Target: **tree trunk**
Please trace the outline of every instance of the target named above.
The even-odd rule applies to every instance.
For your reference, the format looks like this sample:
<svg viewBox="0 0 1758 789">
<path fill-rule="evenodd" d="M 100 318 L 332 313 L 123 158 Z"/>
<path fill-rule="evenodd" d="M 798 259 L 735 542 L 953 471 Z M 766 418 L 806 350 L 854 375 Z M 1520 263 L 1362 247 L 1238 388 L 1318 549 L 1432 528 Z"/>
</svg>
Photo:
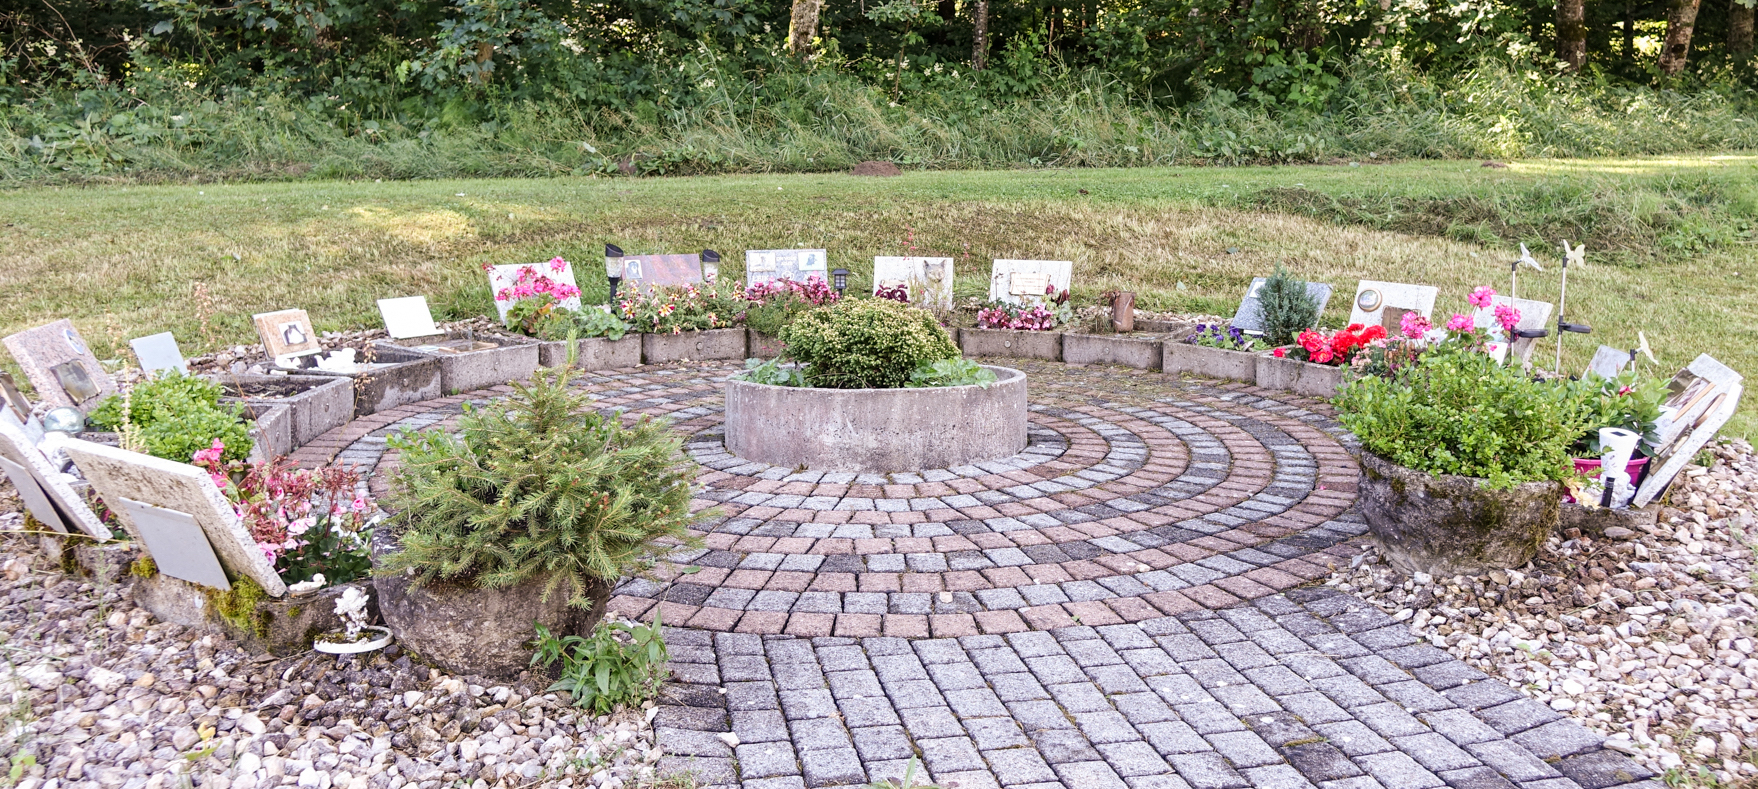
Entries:
<svg viewBox="0 0 1758 789">
<path fill-rule="evenodd" d="M 1682 72 L 1687 62 L 1696 17 L 1702 0 L 1669 0 L 1666 37 L 1659 58 L 1659 67 L 1663 74 L 1673 76 Z"/>
<path fill-rule="evenodd" d="M 1586 54 L 1586 30 L 1584 20 L 1584 0 L 1557 0 L 1555 11 L 1556 43 L 1556 55 L 1559 60 L 1568 64 L 1571 70 L 1577 71 L 1584 65 Z"/>
<path fill-rule="evenodd" d="M 972 61 L 973 68 L 977 70 L 986 69 L 988 49 L 988 22 L 989 0 L 976 0 L 973 15 L 973 31 L 974 37 Z"/>
<path fill-rule="evenodd" d="M 789 37 L 790 52 L 797 58 L 804 59 L 810 55 L 812 42 L 817 24 L 822 0 L 793 0 Z"/>
<path fill-rule="evenodd" d="M 1635 60 L 1634 31 L 1634 2 L 1626 2 L 1623 13 L 1622 28 L 1623 39 L 1622 46 L 1622 57 L 1625 64 L 1633 64 Z"/>
<path fill-rule="evenodd" d="M 1754 42 L 1754 22 L 1755 10 L 1752 5 L 1743 4 L 1741 0 L 1730 0 L 1728 44 L 1728 52 L 1736 64 L 1750 58 Z"/>
</svg>

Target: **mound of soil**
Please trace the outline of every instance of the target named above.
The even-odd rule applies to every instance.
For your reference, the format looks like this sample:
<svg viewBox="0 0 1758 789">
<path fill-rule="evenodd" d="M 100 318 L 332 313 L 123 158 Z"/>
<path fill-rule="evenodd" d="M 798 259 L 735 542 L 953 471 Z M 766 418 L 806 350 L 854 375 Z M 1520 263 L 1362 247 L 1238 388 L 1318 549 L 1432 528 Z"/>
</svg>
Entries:
<svg viewBox="0 0 1758 789">
<path fill-rule="evenodd" d="M 901 175 L 901 171 L 894 163 L 879 161 L 864 161 L 851 168 L 850 174 L 856 176 L 868 176 L 889 177 Z"/>
</svg>

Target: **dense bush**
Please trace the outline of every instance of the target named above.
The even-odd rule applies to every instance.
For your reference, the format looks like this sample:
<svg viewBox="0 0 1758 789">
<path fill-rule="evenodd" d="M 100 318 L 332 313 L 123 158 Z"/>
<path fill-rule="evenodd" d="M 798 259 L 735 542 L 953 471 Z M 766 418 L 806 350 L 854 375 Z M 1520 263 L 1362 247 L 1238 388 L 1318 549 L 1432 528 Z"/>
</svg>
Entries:
<svg viewBox="0 0 1758 789">
<path fill-rule="evenodd" d="M 186 463 L 191 462 L 197 453 L 211 448 L 217 439 L 224 445 L 222 458 L 227 461 L 240 461 L 249 456 L 253 443 L 239 405 L 221 406 L 218 401 L 224 391 L 220 384 L 204 379 L 171 372 L 136 385 L 126 396 L 117 395 L 105 400 L 89 413 L 88 422 L 92 427 L 122 433 L 124 445 L 153 456 Z"/>
<path fill-rule="evenodd" d="M 680 439 L 661 422 L 646 418 L 628 427 L 594 409 L 589 396 L 569 386 L 570 368 L 539 370 L 531 384 L 514 382 L 515 395 L 461 417 L 458 432 L 406 432 L 392 439 L 402 461 L 393 483 L 389 507 L 401 532 L 402 550 L 391 559 L 384 572 L 414 571 L 417 584 L 441 581 L 501 589 L 534 579 L 545 579 L 545 595 L 564 592 L 574 606 L 589 606 L 593 586 L 645 568 L 646 563 L 688 535 L 691 472 L 680 449 Z"/>
<path fill-rule="evenodd" d="M 819 277 L 811 276 L 803 283 L 785 279 L 748 285 L 743 294 L 751 303 L 745 311 L 745 323 L 748 328 L 768 336 L 777 336 L 783 328 L 806 311 L 835 302 L 840 298 L 837 292 Z"/>
<path fill-rule="evenodd" d="M 1277 265 L 1258 292 L 1261 311 L 1261 323 L 1264 339 L 1270 346 L 1290 345 L 1301 331 L 1316 326 L 1319 313 L 1317 299 L 1309 292 L 1307 283 L 1293 276 L 1282 265 Z"/>
<path fill-rule="evenodd" d="M 929 312 L 884 299 L 850 299 L 834 306 L 807 312 L 782 330 L 781 337 L 789 357 L 806 365 L 806 379 L 812 386 L 832 388 L 898 388 L 906 385 L 919 365 L 960 358 L 958 348 Z"/>
</svg>

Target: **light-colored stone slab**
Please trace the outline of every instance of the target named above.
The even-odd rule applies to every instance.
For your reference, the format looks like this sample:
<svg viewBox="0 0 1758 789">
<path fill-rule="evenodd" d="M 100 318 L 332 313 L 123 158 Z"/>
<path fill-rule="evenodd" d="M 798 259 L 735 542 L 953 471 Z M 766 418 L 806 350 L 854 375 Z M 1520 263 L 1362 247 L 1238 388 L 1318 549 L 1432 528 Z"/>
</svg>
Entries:
<svg viewBox="0 0 1758 789">
<path fill-rule="evenodd" d="M 152 558 L 159 572 L 172 577 L 223 590 L 231 590 L 231 585 L 219 560 L 201 527 L 193 516 L 187 513 L 163 508 L 126 498 L 116 499 L 119 509 L 126 511 L 140 534 L 147 552 Z"/>
<path fill-rule="evenodd" d="M 1620 349 L 1605 345 L 1600 345 L 1588 366 L 1587 372 L 1607 379 L 1615 377 L 1623 372 L 1625 368 L 1633 361 L 1629 350 Z"/>
<path fill-rule="evenodd" d="M 36 479 L 25 467 L 5 457 L 0 457 L 0 468 L 11 482 L 25 505 L 27 510 L 36 520 L 58 532 L 67 533 L 68 529 L 66 523 Z"/>
<path fill-rule="evenodd" d="M 188 375 L 187 363 L 172 332 L 163 332 L 131 340 L 130 344 L 144 371 L 150 374 L 166 371 L 174 371 Z"/>
<path fill-rule="evenodd" d="M 522 271 L 530 269 L 535 277 L 548 278 L 554 282 L 577 288 L 577 282 L 570 262 L 557 258 L 559 264 L 554 261 L 528 264 L 509 264 L 492 266 L 487 273 L 491 293 L 494 298 L 500 321 L 505 324 L 508 310 L 517 300 L 509 293 L 518 283 Z M 582 303 L 578 295 L 559 301 L 561 307 L 577 311 L 581 309 Z"/>
<path fill-rule="evenodd" d="M 875 295 L 881 287 L 905 286 L 913 304 L 952 309 L 954 269 L 952 258 L 902 257 L 880 256 L 874 258 L 873 286 Z"/>
<path fill-rule="evenodd" d="M 1047 287 L 1052 286 L 1059 292 L 1069 290 L 1072 276 L 1072 261 L 994 259 L 992 266 L 989 300 L 1019 305 L 1041 304 L 1045 299 Z"/>
<path fill-rule="evenodd" d="M 1432 286 L 1361 280 L 1351 305 L 1350 324 L 1381 325 L 1385 309 L 1389 307 L 1416 312 L 1425 317 L 1430 317 L 1439 290 Z"/>
<path fill-rule="evenodd" d="M 785 279 L 802 283 L 813 277 L 829 283 L 827 252 L 823 249 L 792 249 L 788 250 L 749 250 L 745 252 L 747 286 Z"/>
<path fill-rule="evenodd" d="M 39 488 L 53 503 L 54 507 L 63 517 L 45 523 L 65 522 L 99 541 L 107 541 L 113 536 L 87 504 L 84 498 L 74 487 L 76 480 L 55 466 L 26 429 L 9 413 L 0 416 L 0 455 L 28 474 Z M 15 478 L 14 483 L 22 492 L 24 488 Z"/>
<path fill-rule="evenodd" d="M 1683 423 L 1683 428 L 1688 430 L 1658 456 L 1665 459 L 1657 471 L 1651 471 L 1630 503 L 1630 507 L 1642 507 L 1659 497 L 1675 478 L 1716 435 L 1719 431 L 1736 414 L 1743 391 L 1742 383 L 1734 383 L 1710 397 L 1707 407 L 1701 411 L 1696 419 Z"/>
<path fill-rule="evenodd" d="M 306 311 L 299 309 L 289 309 L 253 315 L 253 322 L 269 356 L 273 358 L 300 356 L 318 353 L 322 350 L 318 337 Z"/>
<path fill-rule="evenodd" d="M 1251 334 L 1261 334 L 1263 330 L 1260 291 L 1267 281 L 1267 277 L 1258 277 L 1253 280 L 1230 323 L 1231 326 Z M 1332 287 L 1326 283 L 1307 281 L 1306 286 L 1307 294 L 1313 298 L 1317 306 L 1315 318 L 1323 313 L 1332 294 Z"/>
<path fill-rule="evenodd" d="M 1551 328 L 1551 318 L 1555 305 L 1547 302 L 1498 295 L 1493 297 L 1488 307 L 1476 309 L 1472 314 L 1473 326 L 1482 329 L 1489 329 L 1498 335 L 1502 332 L 1494 313 L 1496 307 L 1504 305 L 1510 306 L 1520 314 L 1520 320 L 1516 323 L 1515 330 L 1531 330 Z M 1518 361 L 1524 366 L 1529 364 L 1531 355 L 1535 349 L 1537 340 L 1532 338 L 1512 338 L 1507 358 Z"/>
<path fill-rule="evenodd" d="M 430 336 L 442 333 L 435 324 L 428 305 L 424 296 L 378 299 L 377 304 L 389 335 L 394 339 L 405 339 Z"/>
<path fill-rule="evenodd" d="M 194 466 L 80 440 L 70 440 L 65 450 L 104 500 L 130 499 L 157 507 L 190 514 L 200 526 L 221 563 L 231 574 L 250 578 L 274 598 L 286 595 L 286 587 L 263 552 L 251 537 L 234 508 L 204 470 Z M 116 509 L 117 517 L 135 540 L 143 537 L 127 509 Z"/>
<path fill-rule="evenodd" d="M 8 336 L 1 341 L 23 371 L 36 391 L 38 399 L 51 407 L 77 407 L 84 409 L 114 394 L 116 385 L 69 320 L 63 319 Z"/>
</svg>

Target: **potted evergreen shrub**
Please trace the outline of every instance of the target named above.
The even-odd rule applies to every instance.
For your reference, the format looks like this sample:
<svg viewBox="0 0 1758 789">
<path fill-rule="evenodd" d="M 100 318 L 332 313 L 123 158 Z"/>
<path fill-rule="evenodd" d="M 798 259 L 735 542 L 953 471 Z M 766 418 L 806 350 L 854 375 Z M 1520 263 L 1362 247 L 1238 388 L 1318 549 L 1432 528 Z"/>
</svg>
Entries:
<svg viewBox="0 0 1758 789">
<path fill-rule="evenodd" d="M 749 285 L 744 292 L 744 298 L 750 303 L 745 312 L 745 323 L 747 335 L 747 357 L 771 359 L 781 356 L 785 347 L 779 338 L 781 331 L 803 313 L 821 306 L 836 303 L 840 295 L 822 279 L 814 275 L 802 283 L 784 279 Z"/>
<path fill-rule="evenodd" d="M 539 370 L 530 384 L 516 383 L 514 395 L 463 415 L 455 432 L 405 432 L 391 440 L 401 459 L 387 499 L 393 517 L 374 535 L 373 560 L 381 613 L 400 644 L 450 672 L 509 677 L 527 666 L 536 624 L 558 634 L 588 635 L 600 618 L 617 578 L 643 569 L 657 556 L 688 540 L 692 473 L 678 439 L 661 421 L 644 419 L 630 426 L 595 411 L 588 396 L 569 385 L 573 365 Z"/>
<path fill-rule="evenodd" d="M 1415 361 L 1386 376 L 1362 376 L 1350 381 L 1335 401 L 1341 421 L 1360 439 L 1361 509 L 1383 552 L 1399 570 L 1442 576 L 1520 566 L 1531 559 L 1558 523 L 1564 481 L 1573 475 L 1569 449 L 1588 422 L 1577 400 L 1550 382 L 1534 380 L 1517 367 L 1503 366 L 1472 344 L 1470 335 L 1430 346 Z"/>
</svg>

